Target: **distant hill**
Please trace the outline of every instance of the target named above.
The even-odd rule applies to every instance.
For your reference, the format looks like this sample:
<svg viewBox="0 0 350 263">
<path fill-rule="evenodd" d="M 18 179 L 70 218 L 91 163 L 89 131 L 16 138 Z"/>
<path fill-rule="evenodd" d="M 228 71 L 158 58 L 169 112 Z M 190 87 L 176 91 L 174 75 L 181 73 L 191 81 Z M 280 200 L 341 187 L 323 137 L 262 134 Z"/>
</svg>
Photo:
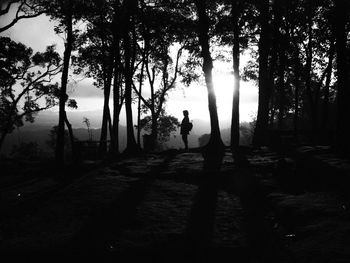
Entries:
<svg viewBox="0 0 350 263">
<path fill-rule="evenodd" d="M 38 125 L 32 124 L 30 125 L 26 125 L 20 128 L 15 130 L 10 134 L 6 137 L 1 153 L 6 155 L 11 153 L 15 145 L 19 145 L 21 143 L 26 143 L 33 142 L 37 143 L 40 149 L 45 152 L 52 153 L 52 149 L 48 146 L 47 142 L 49 139 L 49 133 L 53 126 Z M 79 128 L 77 129 L 73 129 L 74 136 L 79 140 L 88 140 L 88 133 L 87 129 L 83 128 Z M 120 137 L 119 135 L 121 149 L 125 148 L 126 144 L 126 129 L 124 126 L 120 126 Z M 99 140 L 101 129 L 91 129 L 93 140 Z"/>
<path fill-rule="evenodd" d="M 6 155 L 12 153 L 14 146 L 23 143 L 36 142 L 42 151 L 52 154 L 52 149 L 46 144 L 49 139 L 49 134 L 52 127 L 56 125 L 56 119 L 52 118 L 52 114 L 43 114 L 33 123 L 27 123 L 22 127 L 15 130 L 6 137 L 1 153 Z M 190 148 L 199 147 L 199 139 L 202 135 L 210 133 L 210 123 L 204 120 L 194 119 L 193 121 L 193 128 L 188 138 Z M 78 140 L 88 140 L 88 132 L 86 128 L 81 128 L 85 125 L 79 120 L 82 120 L 81 116 L 75 118 L 71 118 L 70 120 L 74 127 L 78 127 L 80 128 L 73 129 L 74 135 Z M 166 149 L 179 149 L 184 148 L 181 136 L 179 132 L 172 134 L 169 140 L 164 147 Z M 119 144 L 120 142 L 120 151 L 124 150 L 126 146 L 126 127 L 120 124 Z M 230 138 L 230 128 L 224 128 L 221 131 L 222 138 L 225 144 L 229 146 Z M 101 129 L 91 129 L 93 138 L 94 141 L 99 141 Z M 245 144 L 249 143 L 249 139 L 241 129 L 241 143 Z M 250 125 L 248 124 L 240 124 L 245 127 Z M 142 143 L 142 135 L 141 137 L 141 145 Z M 224 125 L 225 124 L 221 124 L 223 128 Z"/>
</svg>

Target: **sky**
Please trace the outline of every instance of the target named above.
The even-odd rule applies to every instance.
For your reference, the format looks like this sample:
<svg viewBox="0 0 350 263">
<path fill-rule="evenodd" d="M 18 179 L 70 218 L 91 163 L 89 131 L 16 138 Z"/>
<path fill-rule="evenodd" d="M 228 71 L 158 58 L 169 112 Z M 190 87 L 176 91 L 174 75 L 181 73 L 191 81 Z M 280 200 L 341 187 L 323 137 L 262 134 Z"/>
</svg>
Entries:
<svg viewBox="0 0 350 263">
<path fill-rule="evenodd" d="M 3 36 L 7 36 L 30 47 L 35 51 L 44 51 L 47 45 L 56 44 L 57 51 L 63 56 L 64 44 L 64 36 L 55 34 L 54 29 L 55 22 L 50 20 L 48 16 L 42 15 L 35 18 L 21 20 L 11 28 L 1 34 Z M 209 121 L 207 91 L 205 85 L 197 83 L 193 83 L 188 87 L 184 87 L 179 84 L 175 89 L 169 92 L 166 107 L 166 112 L 182 120 L 182 112 L 185 108 L 189 111 L 191 120 L 199 119 Z M 103 102 L 103 91 L 94 87 L 91 79 L 84 79 L 80 76 L 71 76 L 68 89 L 68 95 L 77 101 L 78 107 L 74 114 L 80 113 L 82 117 L 87 117 L 91 119 L 91 126 L 94 128 L 99 128 L 101 124 L 101 119 L 96 116 L 102 116 Z M 231 62 L 214 61 L 213 79 L 217 98 L 217 103 L 219 119 L 221 128 L 228 128 L 231 120 L 233 88 L 233 79 Z M 253 83 L 241 81 L 240 96 L 240 118 L 241 122 L 250 121 L 256 113 L 257 109 L 258 92 L 256 87 Z M 11 14 L 0 19 L 0 26 L 9 21 Z M 241 56 L 241 67 L 250 58 L 246 55 Z M 57 107 L 49 110 L 58 120 Z M 125 113 L 123 110 L 120 117 L 122 126 L 125 123 Z M 85 125 L 81 122 L 77 122 L 72 125 L 77 128 Z M 136 105 L 134 105 L 133 117 L 136 119 Z M 40 123 L 40 114 L 36 120 Z M 68 116 L 73 113 L 68 110 Z"/>
</svg>

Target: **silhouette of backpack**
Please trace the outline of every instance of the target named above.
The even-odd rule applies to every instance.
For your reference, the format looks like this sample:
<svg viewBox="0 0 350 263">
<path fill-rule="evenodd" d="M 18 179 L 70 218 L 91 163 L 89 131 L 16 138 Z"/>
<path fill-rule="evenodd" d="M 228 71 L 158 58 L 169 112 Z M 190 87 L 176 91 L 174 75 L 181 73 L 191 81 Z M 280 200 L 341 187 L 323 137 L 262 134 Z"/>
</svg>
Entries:
<svg viewBox="0 0 350 263">
<path fill-rule="evenodd" d="M 190 121 L 188 124 L 188 131 L 191 131 L 193 127 L 193 125 Z"/>
</svg>

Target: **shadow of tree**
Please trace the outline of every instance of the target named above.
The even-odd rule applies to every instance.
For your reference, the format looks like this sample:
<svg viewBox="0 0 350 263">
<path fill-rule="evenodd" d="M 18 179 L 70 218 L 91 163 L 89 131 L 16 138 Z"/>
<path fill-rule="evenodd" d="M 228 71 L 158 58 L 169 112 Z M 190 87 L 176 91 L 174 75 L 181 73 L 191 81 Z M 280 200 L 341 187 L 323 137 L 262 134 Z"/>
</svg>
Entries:
<svg viewBox="0 0 350 263">
<path fill-rule="evenodd" d="M 186 241 L 192 252 L 192 259 L 201 261 L 206 259 L 211 251 L 204 249 L 210 247 L 213 238 L 215 217 L 215 213 L 218 197 L 218 175 L 222 162 L 222 158 L 216 158 L 210 159 L 206 158 L 203 163 L 203 171 L 200 180 L 198 190 L 194 198 L 194 202 L 188 222 L 186 234 Z"/>
</svg>

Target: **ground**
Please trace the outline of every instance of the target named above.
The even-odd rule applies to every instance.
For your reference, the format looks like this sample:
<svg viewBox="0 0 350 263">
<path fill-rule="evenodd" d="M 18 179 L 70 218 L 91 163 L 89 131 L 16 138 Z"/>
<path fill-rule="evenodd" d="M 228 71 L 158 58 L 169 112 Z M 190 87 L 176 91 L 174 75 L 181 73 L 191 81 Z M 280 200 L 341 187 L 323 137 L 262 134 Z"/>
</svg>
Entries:
<svg viewBox="0 0 350 263">
<path fill-rule="evenodd" d="M 50 259 L 49 262 L 68 258 L 76 261 L 88 257 L 96 257 L 97 262 L 121 260 L 128 261 L 134 259 L 157 262 L 220 262 L 227 258 L 235 262 L 350 262 L 350 227 L 349 198 L 348 194 L 350 162 L 334 155 L 329 147 L 303 146 L 281 154 L 267 148 L 255 150 L 247 148 L 242 150 L 247 161 L 236 162 L 227 149 L 220 171 L 203 170 L 203 155 L 194 149 L 187 152 L 174 150 L 84 164 L 77 172 L 72 169 L 63 181 L 60 172 L 52 170 L 50 164 L 42 165 L 31 162 L 18 165 L 4 163 L 2 170 L 6 172 L 1 176 L 1 192 L 0 247 L 2 254 L 28 263 L 40 259 Z M 28 170 L 29 163 L 32 171 Z"/>
</svg>

